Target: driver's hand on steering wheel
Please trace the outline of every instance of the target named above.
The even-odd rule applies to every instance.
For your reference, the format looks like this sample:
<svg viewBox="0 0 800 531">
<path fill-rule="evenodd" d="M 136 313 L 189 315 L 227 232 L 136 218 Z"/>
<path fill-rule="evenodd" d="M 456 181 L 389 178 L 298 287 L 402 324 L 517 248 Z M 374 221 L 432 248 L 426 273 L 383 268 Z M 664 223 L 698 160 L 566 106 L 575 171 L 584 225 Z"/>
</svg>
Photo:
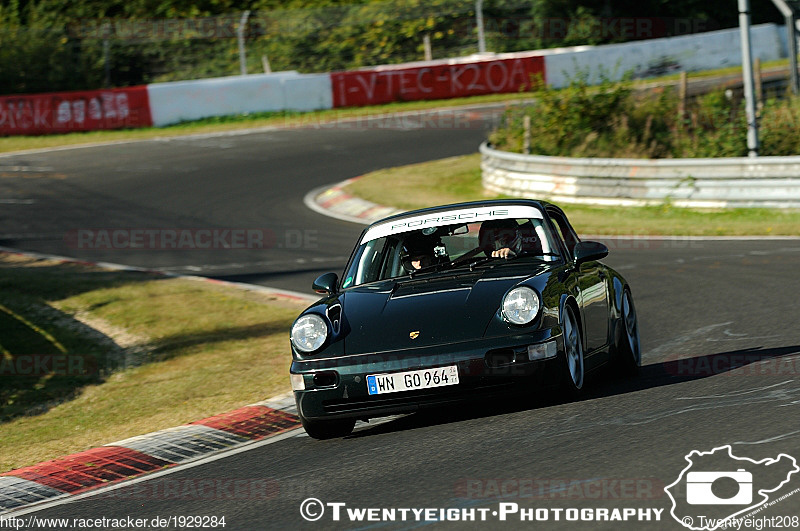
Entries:
<svg viewBox="0 0 800 531">
<path fill-rule="evenodd" d="M 502 258 L 506 259 L 515 257 L 516 253 L 509 248 L 505 247 L 497 250 L 492 251 L 492 257 L 498 258 Z"/>
</svg>

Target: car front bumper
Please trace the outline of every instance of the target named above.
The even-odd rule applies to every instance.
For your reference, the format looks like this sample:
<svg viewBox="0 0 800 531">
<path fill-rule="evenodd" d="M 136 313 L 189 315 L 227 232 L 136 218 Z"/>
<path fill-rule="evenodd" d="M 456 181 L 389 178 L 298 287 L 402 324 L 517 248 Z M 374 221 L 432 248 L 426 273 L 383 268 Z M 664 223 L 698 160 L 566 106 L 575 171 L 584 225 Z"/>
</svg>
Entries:
<svg viewBox="0 0 800 531">
<path fill-rule="evenodd" d="M 558 327 L 523 334 L 391 352 L 361 354 L 324 359 L 294 360 L 291 367 L 294 393 L 300 415 L 306 419 L 369 418 L 416 411 L 424 407 L 459 401 L 469 398 L 508 391 L 510 387 L 521 383 L 536 388 L 558 383 L 560 379 L 558 360 L 563 358 L 563 337 Z M 367 387 L 367 376 L 371 375 L 452 366 L 458 366 L 459 384 L 385 394 L 369 395 Z M 536 352 L 546 352 L 551 356 L 544 359 L 530 359 L 537 356 Z"/>
</svg>

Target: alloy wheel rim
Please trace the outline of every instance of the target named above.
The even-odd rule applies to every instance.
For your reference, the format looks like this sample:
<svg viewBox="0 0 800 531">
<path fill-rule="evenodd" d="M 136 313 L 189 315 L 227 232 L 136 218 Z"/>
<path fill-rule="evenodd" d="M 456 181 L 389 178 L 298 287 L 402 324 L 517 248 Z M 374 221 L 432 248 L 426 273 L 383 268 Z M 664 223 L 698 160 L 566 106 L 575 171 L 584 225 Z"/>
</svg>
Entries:
<svg viewBox="0 0 800 531">
<path fill-rule="evenodd" d="M 565 322 L 565 346 L 568 369 L 574 386 L 578 389 L 582 388 L 583 380 L 583 360 L 581 347 L 577 328 L 575 326 L 571 312 L 568 312 Z"/>
<path fill-rule="evenodd" d="M 623 298 L 623 318 L 625 326 L 627 339 L 629 344 L 631 353 L 635 361 L 639 363 L 640 353 L 638 342 L 638 335 L 636 313 L 630 300 L 630 296 L 626 291 Z"/>
</svg>

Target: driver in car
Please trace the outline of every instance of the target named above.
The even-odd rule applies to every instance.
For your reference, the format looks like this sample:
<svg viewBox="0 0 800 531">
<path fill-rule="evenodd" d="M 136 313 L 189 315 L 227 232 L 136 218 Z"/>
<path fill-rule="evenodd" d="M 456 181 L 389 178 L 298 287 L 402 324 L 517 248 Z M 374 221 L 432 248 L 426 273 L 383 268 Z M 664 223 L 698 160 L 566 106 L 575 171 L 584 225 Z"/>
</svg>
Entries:
<svg viewBox="0 0 800 531">
<path fill-rule="evenodd" d="M 479 233 L 479 238 L 480 246 L 487 256 L 506 259 L 515 257 L 522 252 L 522 236 L 517 222 L 513 219 L 485 220 L 481 225 Z"/>
</svg>

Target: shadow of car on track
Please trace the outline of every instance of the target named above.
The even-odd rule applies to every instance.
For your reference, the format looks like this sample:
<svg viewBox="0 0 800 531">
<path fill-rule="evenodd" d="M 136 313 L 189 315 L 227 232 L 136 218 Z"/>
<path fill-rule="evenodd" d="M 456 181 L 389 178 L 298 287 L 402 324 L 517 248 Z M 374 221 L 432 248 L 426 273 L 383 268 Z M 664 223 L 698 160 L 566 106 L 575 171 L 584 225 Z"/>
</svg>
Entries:
<svg viewBox="0 0 800 531">
<path fill-rule="evenodd" d="M 792 359 L 792 355 L 800 355 L 800 345 L 783 347 L 767 348 L 749 348 L 687 358 L 673 359 L 642 366 L 638 377 L 626 379 L 609 377 L 607 368 L 601 369 L 589 383 L 583 395 L 572 400 L 563 393 L 545 393 L 540 390 L 534 392 L 517 390 L 502 397 L 494 396 L 489 400 L 469 401 L 469 407 L 464 407 L 464 403 L 427 409 L 370 427 L 362 427 L 346 438 L 358 438 L 508 414 L 531 410 L 544 409 L 568 403 L 615 396 L 650 389 L 694 381 L 743 369 L 743 376 L 774 375 L 796 375 L 800 369 L 800 356 Z"/>
</svg>

